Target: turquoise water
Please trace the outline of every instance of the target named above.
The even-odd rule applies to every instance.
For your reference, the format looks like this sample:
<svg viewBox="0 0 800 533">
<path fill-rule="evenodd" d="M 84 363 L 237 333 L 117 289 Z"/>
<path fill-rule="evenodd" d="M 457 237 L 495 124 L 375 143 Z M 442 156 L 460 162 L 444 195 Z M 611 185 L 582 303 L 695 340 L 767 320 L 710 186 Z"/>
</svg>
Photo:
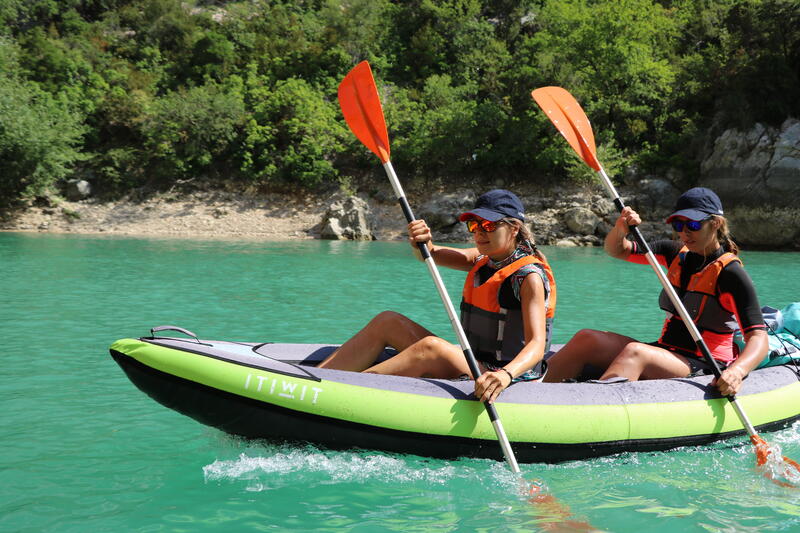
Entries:
<svg viewBox="0 0 800 533">
<path fill-rule="evenodd" d="M 800 531 L 800 491 L 775 486 L 754 471 L 753 448 L 744 438 L 665 453 L 638 453 L 555 465 L 521 464 L 525 479 L 538 480 L 559 503 L 555 509 L 528 503 L 504 463 L 470 459 L 446 461 L 365 451 L 335 452 L 305 446 L 241 440 L 204 426 L 159 405 L 136 389 L 108 355 L 107 346 L 117 338 L 146 335 L 154 325 L 177 324 L 208 338 L 298 342 L 341 342 L 381 309 L 401 310 L 448 338 L 453 336 L 424 266 L 412 260 L 405 243 L 209 241 L 96 237 L 0 233 L 0 331 L 7 347 L 0 370 L 0 480 L 0 531 L 419 531 L 549 531 L 568 515 L 604 531 Z M 580 327 L 607 328 L 652 341 L 663 319 L 655 304 L 659 284 L 648 268 L 610 260 L 597 249 L 545 249 L 560 281 L 556 342 L 564 342 Z M 742 254 L 764 304 L 780 307 L 800 298 L 800 256 L 791 253 L 753 252 Z M 795 460 L 800 459 L 800 424 L 765 437 Z M 463 273 L 442 272 L 456 302 Z"/>
</svg>

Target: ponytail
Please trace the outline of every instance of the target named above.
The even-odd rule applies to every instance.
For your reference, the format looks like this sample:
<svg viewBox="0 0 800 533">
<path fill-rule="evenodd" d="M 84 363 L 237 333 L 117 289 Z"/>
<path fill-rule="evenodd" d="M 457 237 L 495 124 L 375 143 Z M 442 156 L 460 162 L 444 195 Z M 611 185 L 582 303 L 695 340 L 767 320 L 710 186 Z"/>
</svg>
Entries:
<svg viewBox="0 0 800 533">
<path fill-rule="evenodd" d="M 713 219 L 719 222 L 716 235 L 719 242 L 725 251 L 738 255 L 739 249 L 737 245 L 731 237 L 727 220 L 725 217 L 717 215 L 712 215 Z"/>
<path fill-rule="evenodd" d="M 544 254 L 536 248 L 535 240 L 533 234 L 528 226 L 518 219 L 508 217 L 503 219 L 502 221 L 507 224 L 514 227 L 518 230 L 516 237 L 516 241 L 518 245 L 522 244 L 530 247 L 533 254 L 541 260 L 546 261 Z"/>
</svg>

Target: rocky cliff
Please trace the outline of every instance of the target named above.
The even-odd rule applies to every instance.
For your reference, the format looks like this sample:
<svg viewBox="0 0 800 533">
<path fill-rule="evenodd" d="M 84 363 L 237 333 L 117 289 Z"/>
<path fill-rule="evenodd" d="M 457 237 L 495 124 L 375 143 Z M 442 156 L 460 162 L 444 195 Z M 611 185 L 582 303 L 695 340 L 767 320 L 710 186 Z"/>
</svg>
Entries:
<svg viewBox="0 0 800 533">
<path fill-rule="evenodd" d="M 789 118 L 778 129 L 759 124 L 746 131 L 730 129 L 718 137 L 702 163 L 700 184 L 716 191 L 722 200 L 731 223 L 733 236 L 744 246 L 775 248 L 787 247 L 800 249 L 800 120 Z"/>
</svg>

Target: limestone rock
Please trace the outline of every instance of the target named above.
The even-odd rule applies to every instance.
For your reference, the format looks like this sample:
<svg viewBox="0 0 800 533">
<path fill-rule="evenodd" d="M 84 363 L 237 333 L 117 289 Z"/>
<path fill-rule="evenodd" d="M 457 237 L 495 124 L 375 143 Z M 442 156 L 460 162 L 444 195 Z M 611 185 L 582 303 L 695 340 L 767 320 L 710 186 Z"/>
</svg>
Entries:
<svg viewBox="0 0 800 533">
<path fill-rule="evenodd" d="M 800 193 L 800 121 L 789 117 L 779 129 L 757 124 L 747 131 L 727 130 L 715 141 L 713 150 L 701 163 L 702 185 L 712 188 L 721 198 L 724 205 L 762 206 L 779 207 L 794 206 Z"/>
<path fill-rule="evenodd" d="M 564 222 L 573 232 L 583 235 L 593 235 L 601 219 L 590 210 L 584 207 L 575 207 L 564 212 Z"/>
<path fill-rule="evenodd" d="M 778 208 L 770 209 L 767 217 L 764 208 L 745 208 L 732 209 L 727 213 L 733 238 L 741 245 L 745 246 L 767 248 L 791 248 L 800 249 L 800 208 Z M 770 223 L 766 224 L 767 219 Z"/>
<path fill-rule="evenodd" d="M 372 218 L 370 208 L 366 201 L 355 196 L 336 197 L 324 216 L 319 238 L 337 240 L 374 240 Z"/>
<path fill-rule="evenodd" d="M 473 238 L 472 234 L 468 232 L 465 225 L 460 223 L 450 227 L 448 232 L 434 231 L 433 234 L 433 238 L 434 242 L 468 243 L 473 243 Z"/>
<path fill-rule="evenodd" d="M 79 201 L 88 198 L 91 194 L 91 186 L 88 181 L 84 180 L 72 179 L 67 181 L 64 187 L 64 194 L 67 200 L 72 201 Z"/>
<path fill-rule="evenodd" d="M 616 206 L 607 196 L 600 196 L 592 199 L 592 210 L 603 218 L 612 217 L 616 220 L 618 213 Z"/>
<path fill-rule="evenodd" d="M 769 189 L 796 195 L 800 190 L 800 121 L 793 119 L 787 119 L 782 126 L 780 134 L 774 145 L 774 151 L 765 175 L 766 184 Z"/>
<path fill-rule="evenodd" d="M 570 239 L 561 239 L 555 242 L 554 245 L 558 247 L 577 247 L 578 243 L 573 239 L 569 238 Z"/>
<path fill-rule="evenodd" d="M 422 205 L 415 214 L 419 218 L 424 219 L 430 228 L 435 231 L 447 231 L 455 227 L 459 222 L 458 217 L 461 213 L 469 210 L 474 206 L 476 198 L 474 194 L 470 192 L 468 193 L 459 193 L 447 194 L 435 197 Z"/>
<path fill-rule="evenodd" d="M 637 185 L 639 195 L 637 195 L 640 201 L 646 198 L 646 202 L 650 207 L 665 206 L 673 207 L 675 203 L 682 192 L 669 181 L 665 179 L 655 178 L 647 178 L 640 181 Z"/>
<path fill-rule="evenodd" d="M 601 220 L 595 229 L 595 232 L 599 237 L 604 238 L 610 233 L 614 226 L 610 224 L 604 220 Z"/>
</svg>

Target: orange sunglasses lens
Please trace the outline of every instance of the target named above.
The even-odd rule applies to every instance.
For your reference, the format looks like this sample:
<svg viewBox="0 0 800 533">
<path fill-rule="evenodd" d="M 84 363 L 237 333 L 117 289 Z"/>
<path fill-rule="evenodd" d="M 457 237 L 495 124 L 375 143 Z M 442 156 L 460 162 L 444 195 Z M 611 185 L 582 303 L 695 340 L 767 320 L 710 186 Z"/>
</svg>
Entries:
<svg viewBox="0 0 800 533">
<path fill-rule="evenodd" d="M 466 223 L 467 228 L 470 233 L 473 233 L 479 230 L 486 232 L 494 232 L 497 228 L 498 222 L 494 222 L 486 220 L 467 220 Z"/>
</svg>

